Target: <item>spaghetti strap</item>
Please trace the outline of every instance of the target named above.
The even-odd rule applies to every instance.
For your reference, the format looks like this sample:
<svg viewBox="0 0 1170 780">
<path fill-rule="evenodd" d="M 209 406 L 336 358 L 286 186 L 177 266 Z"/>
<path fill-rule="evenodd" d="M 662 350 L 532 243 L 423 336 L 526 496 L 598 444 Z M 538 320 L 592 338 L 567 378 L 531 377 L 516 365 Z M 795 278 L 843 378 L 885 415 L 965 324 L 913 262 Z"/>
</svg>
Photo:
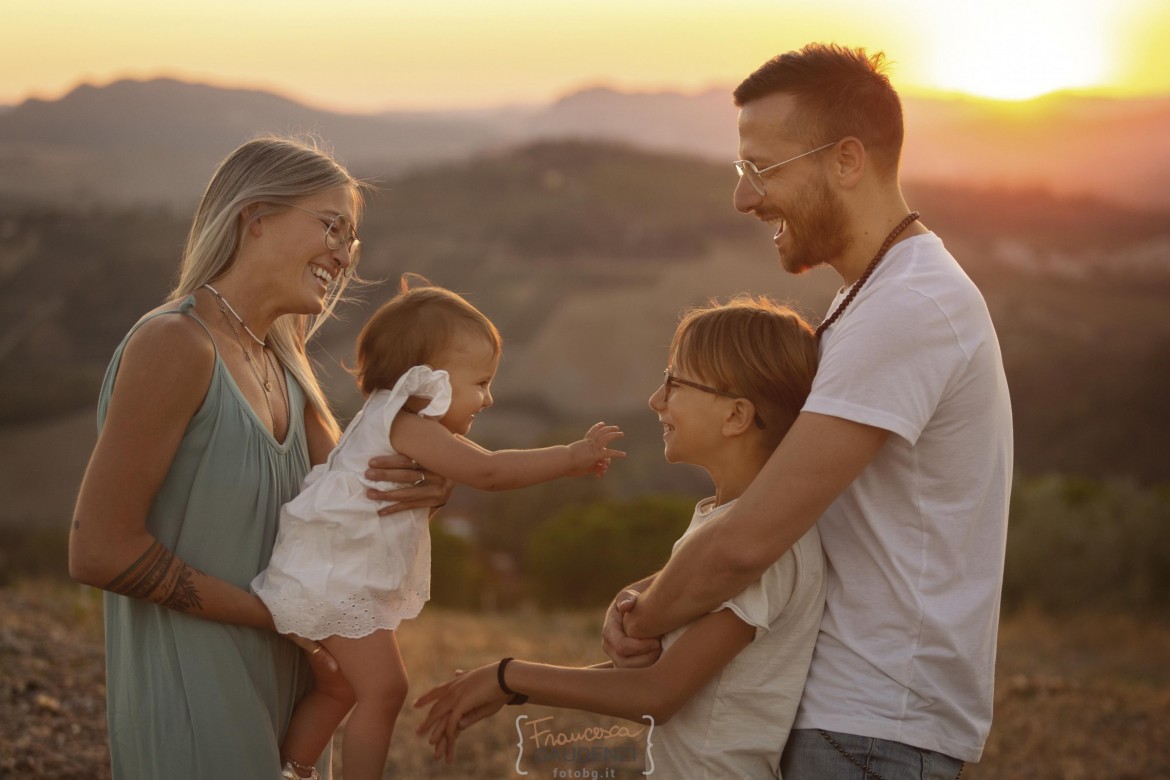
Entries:
<svg viewBox="0 0 1170 780">
<path fill-rule="evenodd" d="M 219 357 L 217 345 L 209 327 L 195 311 L 195 297 L 193 293 L 184 299 L 180 305 L 178 312 L 194 319 L 204 330 L 210 339 L 217 358 Z M 162 314 L 171 312 L 159 312 Z"/>
<path fill-rule="evenodd" d="M 208 336 L 215 351 L 215 357 L 219 357 L 218 348 L 210 328 L 194 310 L 196 301 L 194 294 L 190 294 L 180 302 L 178 308 L 172 309 L 165 309 L 149 313 L 136 322 L 127 335 L 127 339 L 146 323 L 161 316 L 176 314 L 181 314 L 189 317 L 199 324 Z"/>
</svg>

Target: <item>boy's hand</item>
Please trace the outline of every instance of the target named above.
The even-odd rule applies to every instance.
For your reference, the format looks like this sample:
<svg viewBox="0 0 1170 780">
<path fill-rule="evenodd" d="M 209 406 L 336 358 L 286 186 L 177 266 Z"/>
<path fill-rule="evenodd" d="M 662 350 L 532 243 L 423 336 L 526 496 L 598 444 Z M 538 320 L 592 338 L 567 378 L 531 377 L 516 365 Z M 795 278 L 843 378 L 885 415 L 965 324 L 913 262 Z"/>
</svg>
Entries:
<svg viewBox="0 0 1170 780">
<path fill-rule="evenodd" d="M 421 736 L 429 734 L 428 741 L 434 748 L 434 759 L 444 755 L 447 764 L 453 763 L 455 741 L 462 730 L 498 711 L 511 698 L 501 690 L 497 681 L 497 664 L 489 664 L 467 673 L 457 671 L 453 679 L 434 688 L 416 700 L 413 706 L 417 708 L 431 704 L 431 708 L 424 721 L 415 732 Z"/>
<path fill-rule="evenodd" d="M 601 476 L 606 473 L 612 458 L 624 458 L 626 453 L 608 448 L 609 443 L 625 435 L 619 427 L 599 422 L 591 427 L 583 439 L 568 445 L 572 459 L 572 467 L 567 476 L 582 476 L 590 474 Z"/>
<path fill-rule="evenodd" d="M 619 593 L 611 603 L 606 613 L 602 634 L 602 650 L 611 660 L 616 668 L 639 668 L 651 666 L 657 661 L 662 652 L 661 641 L 653 638 L 647 639 L 634 638 L 627 635 L 624 625 L 625 615 L 631 611 L 636 604 L 639 593 L 635 590 L 627 589 Z"/>
<path fill-rule="evenodd" d="M 447 503 L 455 486 L 454 482 L 424 469 L 415 461 L 403 455 L 372 457 L 364 475 L 367 480 L 398 483 L 409 486 L 387 491 L 368 489 L 366 494 L 371 500 L 388 504 L 379 508 L 378 515 L 383 516 L 415 508 L 439 508 Z"/>
</svg>

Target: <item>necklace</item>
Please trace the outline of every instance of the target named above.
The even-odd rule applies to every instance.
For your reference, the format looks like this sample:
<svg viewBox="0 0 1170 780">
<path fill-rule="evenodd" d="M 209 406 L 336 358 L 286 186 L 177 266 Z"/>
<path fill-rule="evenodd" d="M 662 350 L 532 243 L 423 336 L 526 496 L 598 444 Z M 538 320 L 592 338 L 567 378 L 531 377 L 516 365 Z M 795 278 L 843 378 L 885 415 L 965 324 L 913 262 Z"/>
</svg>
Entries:
<svg viewBox="0 0 1170 780">
<path fill-rule="evenodd" d="M 208 289 L 214 295 L 222 310 L 225 306 L 227 311 L 231 313 L 252 339 L 263 348 L 266 342 L 255 335 L 246 324 L 242 317 L 236 312 L 217 290 L 208 283 L 204 283 L 202 286 Z"/>
<path fill-rule="evenodd" d="M 291 422 L 291 408 L 289 402 L 285 383 L 282 383 L 279 378 L 281 367 L 274 354 L 272 354 L 266 351 L 266 365 L 269 358 L 273 363 L 274 375 L 278 387 L 280 388 L 282 399 L 285 405 L 286 415 L 286 432 Z M 275 430 L 275 420 L 273 423 Z"/>
<path fill-rule="evenodd" d="M 263 361 L 263 376 L 256 366 L 256 362 L 245 345 L 239 332 L 228 312 L 238 317 L 221 294 L 209 285 L 205 284 L 217 302 L 218 306 L 243 353 L 247 364 L 251 372 L 263 389 L 265 402 L 270 415 L 274 433 L 276 428 L 276 419 L 269 395 L 272 390 L 271 381 L 269 377 L 269 360 L 276 360 L 270 356 L 262 341 L 260 342 Z M 286 417 L 286 432 L 291 422 L 291 410 L 286 389 L 279 379 L 279 362 L 276 366 L 276 379 L 285 405 Z M 254 340 L 255 335 L 248 331 Z"/>
<path fill-rule="evenodd" d="M 832 314 L 816 328 L 815 335 L 819 339 L 825 330 L 838 319 L 860 291 L 879 263 L 885 255 L 894 241 L 909 225 L 920 217 L 920 213 L 915 211 L 907 215 L 889 234 L 861 276 L 851 289 L 846 297 Z"/>
</svg>

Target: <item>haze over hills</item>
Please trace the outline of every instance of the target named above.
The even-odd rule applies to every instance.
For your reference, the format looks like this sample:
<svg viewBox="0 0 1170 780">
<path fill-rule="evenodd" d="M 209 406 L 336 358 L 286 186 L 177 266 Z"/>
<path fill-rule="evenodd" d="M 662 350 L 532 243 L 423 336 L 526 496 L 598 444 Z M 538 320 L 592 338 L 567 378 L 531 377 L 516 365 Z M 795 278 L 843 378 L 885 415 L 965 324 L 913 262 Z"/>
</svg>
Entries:
<svg viewBox="0 0 1170 780">
<path fill-rule="evenodd" d="M 363 224 L 362 275 L 382 283 L 360 291 L 314 343 L 330 397 L 344 416 L 353 413 L 361 401 L 339 362 L 350 360 L 354 337 L 373 305 L 385 300 L 399 274 L 411 270 L 468 295 L 499 325 L 506 342 L 493 409 L 477 423 L 476 438 L 489 446 L 517 446 L 563 440 L 599 418 L 624 425 L 631 456 L 607 484 L 631 492 L 678 490 L 679 473 L 662 465 L 657 424 L 645 400 L 658 382 L 673 325 L 684 308 L 749 290 L 792 303 L 815 322 L 823 313 L 839 281 L 828 268 L 793 277 L 778 271 L 769 228 L 729 208 L 725 164 L 592 142 L 542 142 L 521 148 L 398 174 L 370 202 Z M 1024 475 L 1054 471 L 1098 477 L 1124 475 L 1152 483 L 1170 480 L 1164 449 L 1170 426 L 1163 397 L 1170 380 L 1170 320 L 1165 315 L 1170 283 L 1170 216 L 1039 194 L 909 184 L 906 193 L 984 292 L 1001 338 L 1015 414 L 1018 468 Z M 54 523 L 66 514 L 94 435 L 93 404 L 109 355 L 135 318 L 158 303 L 170 286 L 189 215 L 159 207 L 44 206 L 0 198 L 0 302 L 0 522 L 31 518 Z"/>
<path fill-rule="evenodd" d="M 736 114 L 728 89 L 711 89 L 697 94 L 620 92 L 602 87 L 581 90 L 546 106 L 421 113 L 342 114 L 311 108 L 274 94 L 158 79 L 151 81 L 120 81 L 101 87 L 82 85 L 57 101 L 29 100 L 0 114 L 0 194 L 72 201 L 166 202 L 186 207 L 197 197 L 215 163 L 234 146 L 259 132 L 312 132 L 324 138 L 358 175 L 379 179 L 421 166 L 543 139 L 576 137 L 624 142 L 656 150 L 691 154 L 726 163 L 737 155 Z M 1090 196 L 1140 208 L 1170 207 L 1170 99 L 1112 100 L 1061 94 L 1023 103 L 906 98 L 907 140 L 903 166 L 904 180 L 983 187 L 1038 189 L 1061 195 Z"/>
<path fill-rule="evenodd" d="M 0 281 L 0 465 L 0 523 L 35 518 L 51 523 L 65 515 L 94 435 L 92 405 L 109 355 L 134 318 L 158 303 L 168 290 L 192 207 L 218 159 L 258 131 L 315 131 L 360 175 L 382 180 L 362 224 L 365 276 L 390 281 L 409 269 L 467 294 L 498 322 L 507 340 L 496 408 L 477 425 L 485 443 L 515 446 L 578 434 L 577 425 L 603 418 L 627 425 L 634 448 L 617 483 L 638 490 L 669 490 L 645 398 L 659 380 L 665 347 L 680 309 L 748 289 L 794 302 L 814 320 L 821 315 L 837 283 L 830 271 L 789 278 L 776 269 L 768 229 L 730 209 L 736 113 L 725 93 L 639 95 L 598 88 L 572 94 L 550 106 L 422 114 L 345 115 L 312 109 L 276 95 L 162 80 L 80 88 L 59 101 L 30 101 L 0 113 Z M 908 101 L 907 195 L 984 291 L 1002 340 L 1016 412 L 1017 464 L 1025 474 L 1050 471 L 1166 482 L 1170 477 L 1163 452 L 1170 425 L 1163 398 L 1170 376 L 1170 320 L 1165 315 L 1170 278 L 1170 157 L 1166 136 L 1170 101 L 1105 101 L 1058 97 L 1015 107 L 947 101 Z M 345 415 L 357 408 L 351 379 L 339 368 L 366 313 L 360 304 L 326 328 L 318 344 L 331 396 Z M 370 301 L 385 299 L 388 284 L 366 291 Z"/>
</svg>

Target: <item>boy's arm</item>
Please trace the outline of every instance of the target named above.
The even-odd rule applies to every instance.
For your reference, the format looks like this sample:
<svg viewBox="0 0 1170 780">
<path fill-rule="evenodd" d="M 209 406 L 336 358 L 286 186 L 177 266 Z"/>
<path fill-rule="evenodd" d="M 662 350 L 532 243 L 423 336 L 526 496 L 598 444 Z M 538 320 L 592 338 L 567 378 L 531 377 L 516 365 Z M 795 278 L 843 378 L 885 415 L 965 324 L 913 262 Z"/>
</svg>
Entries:
<svg viewBox="0 0 1170 780">
<path fill-rule="evenodd" d="M 814 525 L 818 518 L 874 458 L 889 436 L 887 430 L 831 416 L 803 411 L 755 479 L 734 506 L 690 535 L 625 617 L 624 628 L 626 635 L 643 638 L 659 636 L 714 608 L 755 581 Z"/>
<path fill-rule="evenodd" d="M 412 458 L 424 467 L 456 482 L 485 490 L 499 490 L 519 488 L 567 476 L 604 472 L 610 458 L 624 457 L 625 453 L 607 448 L 608 444 L 623 435 L 617 427 L 598 423 L 591 428 L 584 438 L 571 444 L 538 449 L 489 451 L 447 430 L 437 421 L 410 414 L 400 414 L 391 426 L 391 439 L 396 450 Z"/>
<path fill-rule="evenodd" d="M 582 710 L 643 723 L 643 716 L 652 716 L 656 724 L 666 723 L 691 697 L 754 639 L 756 629 L 725 608 L 697 620 L 662 656 L 654 666 L 635 669 L 616 669 L 603 665 L 585 668 L 562 667 L 515 660 L 506 666 L 505 682 L 509 689 L 527 695 L 531 703 Z M 436 756 L 445 753 L 448 763 L 453 760 L 454 742 L 460 730 L 495 712 L 511 698 L 499 687 L 497 662 L 459 676 L 430 691 L 415 702 L 415 707 L 433 705 L 417 733 L 428 734 Z"/>
</svg>

